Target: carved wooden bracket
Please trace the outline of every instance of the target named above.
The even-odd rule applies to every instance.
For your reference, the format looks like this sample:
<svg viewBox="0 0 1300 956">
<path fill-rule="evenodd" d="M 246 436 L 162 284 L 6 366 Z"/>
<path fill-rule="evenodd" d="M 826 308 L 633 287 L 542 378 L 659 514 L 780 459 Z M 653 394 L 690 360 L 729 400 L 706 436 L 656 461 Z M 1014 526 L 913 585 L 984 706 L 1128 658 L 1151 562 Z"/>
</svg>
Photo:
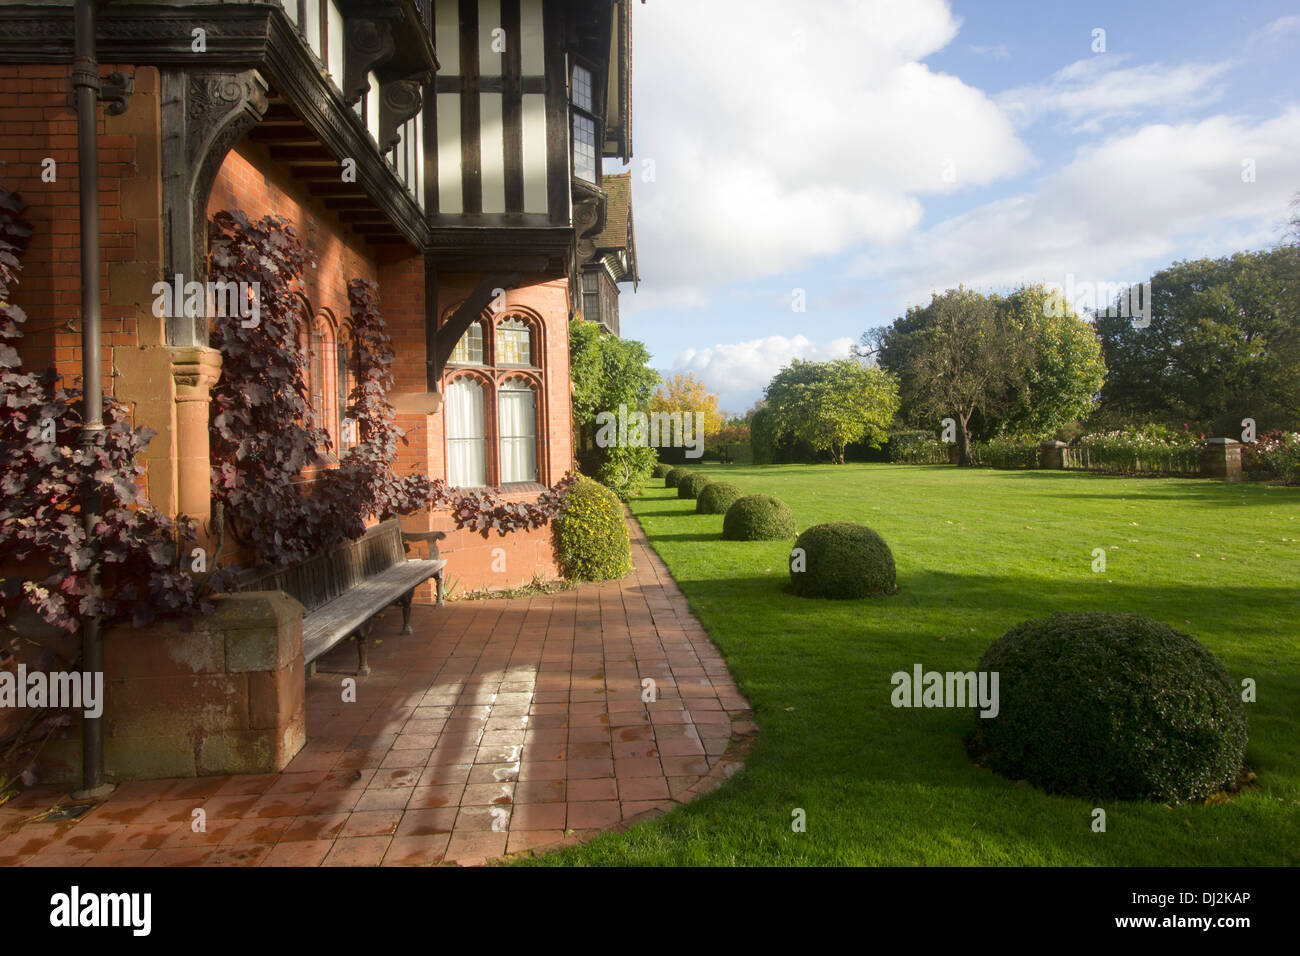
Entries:
<svg viewBox="0 0 1300 956">
<path fill-rule="evenodd" d="M 347 21 L 344 90 L 347 105 L 354 105 L 369 89 L 368 73 L 390 60 L 395 51 L 392 22 L 386 19 L 352 18 Z"/>
<path fill-rule="evenodd" d="M 380 124 L 379 146 L 381 153 L 386 154 L 396 146 L 400 139 L 400 127 L 420 111 L 422 103 L 422 89 L 428 74 L 421 73 L 411 77 L 390 79 L 381 83 L 380 104 Z"/>
</svg>

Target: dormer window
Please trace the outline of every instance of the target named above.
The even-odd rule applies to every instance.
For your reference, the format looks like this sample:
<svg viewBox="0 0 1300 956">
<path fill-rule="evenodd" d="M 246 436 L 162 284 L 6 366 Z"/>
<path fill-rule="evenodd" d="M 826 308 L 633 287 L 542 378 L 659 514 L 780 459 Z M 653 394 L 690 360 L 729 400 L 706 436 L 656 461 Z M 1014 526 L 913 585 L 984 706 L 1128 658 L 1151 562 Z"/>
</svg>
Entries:
<svg viewBox="0 0 1300 956">
<path fill-rule="evenodd" d="M 573 173 L 575 177 L 594 184 L 597 180 L 597 157 L 596 136 L 597 126 L 594 107 L 592 72 L 584 66 L 574 64 L 571 74 L 571 100 Z"/>
</svg>

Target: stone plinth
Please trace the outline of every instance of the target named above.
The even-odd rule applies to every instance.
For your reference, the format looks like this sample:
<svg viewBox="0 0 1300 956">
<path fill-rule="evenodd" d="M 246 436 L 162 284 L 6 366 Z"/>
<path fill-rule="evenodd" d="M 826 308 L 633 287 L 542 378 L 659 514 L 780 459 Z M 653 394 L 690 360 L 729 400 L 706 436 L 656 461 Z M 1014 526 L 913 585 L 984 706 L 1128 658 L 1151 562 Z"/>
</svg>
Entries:
<svg viewBox="0 0 1300 956">
<path fill-rule="evenodd" d="M 105 635 L 104 751 L 106 775 L 115 781 L 281 771 L 305 743 L 305 682 L 302 650 L 301 605 L 282 593 L 249 593 L 217 597 L 217 610 L 186 633 L 178 620 L 167 620 L 146 628 L 116 627 Z M 46 782 L 77 782 L 81 774 L 80 716 L 67 738 L 51 740 L 41 758 L 40 777 Z"/>
<path fill-rule="evenodd" d="M 1242 481 L 1241 454 L 1241 445 L 1238 441 L 1228 438 L 1213 438 L 1205 441 L 1201 452 L 1200 469 L 1203 477 L 1233 482 Z"/>
<path fill-rule="evenodd" d="M 1040 469 L 1051 469 L 1060 470 L 1065 468 L 1065 451 L 1068 446 L 1065 442 L 1059 441 L 1040 442 L 1038 465 Z"/>
</svg>

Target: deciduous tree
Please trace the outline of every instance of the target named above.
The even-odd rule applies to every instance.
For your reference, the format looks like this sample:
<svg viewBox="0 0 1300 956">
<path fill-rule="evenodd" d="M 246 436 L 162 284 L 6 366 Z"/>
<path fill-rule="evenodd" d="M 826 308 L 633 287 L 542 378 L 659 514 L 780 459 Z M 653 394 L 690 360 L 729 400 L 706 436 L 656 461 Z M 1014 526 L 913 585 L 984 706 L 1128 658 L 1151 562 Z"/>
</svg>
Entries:
<svg viewBox="0 0 1300 956">
<path fill-rule="evenodd" d="M 829 451 L 835 463 L 844 463 L 844 446 L 854 442 L 865 442 L 879 448 L 899 407 L 898 387 L 892 377 L 881 369 L 866 365 L 854 358 L 826 362 L 796 361 L 780 371 L 765 391 L 766 410 L 777 438 L 793 436 L 807 440 L 816 451 Z"/>
</svg>

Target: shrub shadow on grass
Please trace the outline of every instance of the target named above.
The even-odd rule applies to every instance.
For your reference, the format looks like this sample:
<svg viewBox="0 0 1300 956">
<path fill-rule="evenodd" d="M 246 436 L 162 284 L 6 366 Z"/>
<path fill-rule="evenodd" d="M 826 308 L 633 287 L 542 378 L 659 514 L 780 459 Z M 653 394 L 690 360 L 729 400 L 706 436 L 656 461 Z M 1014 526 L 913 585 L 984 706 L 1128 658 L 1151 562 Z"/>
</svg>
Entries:
<svg viewBox="0 0 1300 956">
<path fill-rule="evenodd" d="M 719 542 L 723 540 L 720 531 L 708 532 L 670 534 L 656 533 L 652 536 L 654 541 Z M 703 517 L 717 517 L 715 516 L 699 516 Z"/>
</svg>

